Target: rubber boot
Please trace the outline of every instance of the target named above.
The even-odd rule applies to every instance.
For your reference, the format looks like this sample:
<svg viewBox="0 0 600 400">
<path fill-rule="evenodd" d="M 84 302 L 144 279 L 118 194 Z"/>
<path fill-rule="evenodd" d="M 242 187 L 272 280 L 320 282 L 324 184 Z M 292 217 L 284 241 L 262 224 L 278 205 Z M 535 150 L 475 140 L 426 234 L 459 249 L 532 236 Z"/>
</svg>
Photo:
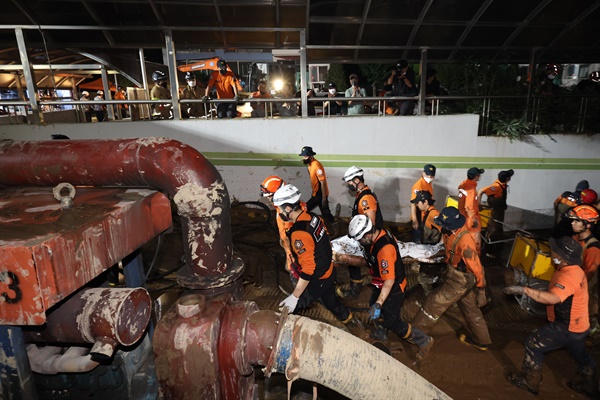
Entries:
<svg viewBox="0 0 600 400">
<path fill-rule="evenodd" d="M 371 331 L 370 336 L 370 338 L 381 341 L 386 341 L 388 338 L 388 329 L 383 326 L 379 321 L 375 320 L 374 323 L 375 329 Z"/>
<path fill-rule="evenodd" d="M 434 339 L 430 336 L 426 334 L 418 328 L 414 327 L 409 324 L 409 329 L 407 335 L 403 339 L 407 340 L 410 343 L 418 345 L 419 349 L 416 355 L 417 362 L 422 362 L 429 354 L 432 348 L 434 343 Z"/>
<path fill-rule="evenodd" d="M 542 378 L 541 369 L 537 369 L 529 367 L 524 367 L 522 371 L 510 374 L 507 378 L 509 382 L 515 386 L 526 390 L 535 395 L 539 394 L 539 388 Z"/>
<path fill-rule="evenodd" d="M 340 285 L 336 289 L 336 293 L 339 297 L 347 299 L 351 298 L 352 299 L 356 299 L 361 291 L 362 285 L 362 279 L 360 280 L 350 280 L 350 284 L 348 289 L 343 289 Z"/>
<path fill-rule="evenodd" d="M 598 374 L 596 369 L 592 367 L 588 366 L 583 368 L 579 368 L 577 371 L 578 379 L 568 382 L 567 386 L 578 393 L 586 395 L 594 399 L 600 398 L 600 394 L 598 386 Z"/>
</svg>

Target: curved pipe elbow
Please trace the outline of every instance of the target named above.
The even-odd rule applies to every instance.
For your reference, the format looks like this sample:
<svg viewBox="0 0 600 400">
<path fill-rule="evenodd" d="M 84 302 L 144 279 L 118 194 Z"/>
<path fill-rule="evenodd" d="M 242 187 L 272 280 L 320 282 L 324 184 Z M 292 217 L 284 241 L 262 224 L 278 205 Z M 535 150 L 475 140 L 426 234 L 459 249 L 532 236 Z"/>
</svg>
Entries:
<svg viewBox="0 0 600 400">
<path fill-rule="evenodd" d="M 137 139 L 4 142 L 0 143 L 0 185 L 11 186 L 53 186 L 65 181 L 75 185 L 102 186 L 141 186 L 166 191 L 176 204 L 182 223 L 185 256 L 187 264 L 179 278 L 180 285 L 194 289 L 207 289 L 224 286 L 238 279 L 242 275 L 243 265 L 234 262 L 229 209 L 229 196 L 225 185 L 218 171 L 203 155 L 194 148 L 172 139 L 151 137 Z"/>
<path fill-rule="evenodd" d="M 30 363 L 31 370 L 37 373 L 50 375 L 62 373 L 79 373 L 88 372 L 94 369 L 99 363 L 92 360 L 91 354 L 86 354 L 88 350 L 82 347 L 70 347 L 61 355 L 62 347 L 48 346 L 40 348 L 35 345 L 28 345 L 27 352 Z"/>
</svg>

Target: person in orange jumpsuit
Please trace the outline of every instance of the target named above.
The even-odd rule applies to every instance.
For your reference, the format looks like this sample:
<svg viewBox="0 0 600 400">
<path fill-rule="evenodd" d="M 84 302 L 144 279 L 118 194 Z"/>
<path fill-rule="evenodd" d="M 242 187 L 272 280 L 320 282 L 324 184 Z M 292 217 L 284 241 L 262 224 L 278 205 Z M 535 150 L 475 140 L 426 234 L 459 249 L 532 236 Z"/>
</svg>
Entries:
<svg viewBox="0 0 600 400">
<path fill-rule="evenodd" d="M 463 315 L 469 335 L 461 334 L 459 338 L 461 342 L 482 351 L 487 350 L 491 342 L 487 325 L 480 309 L 487 304 L 487 297 L 485 292 L 486 284 L 485 274 L 476 250 L 476 245 L 465 224 L 466 218 L 454 207 L 445 207 L 435 219 L 435 223 L 442 227 L 443 239 L 446 255 L 445 281 L 427 296 L 421 308 L 413 319 L 411 323 L 426 333 L 430 333 L 440 317 L 444 314 L 449 307 L 456 303 Z"/>
<path fill-rule="evenodd" d="M 405 268 L 399 250 L 396 239 L 386 230 L 375 226 L 365 214 L 354 216 L 349 224 L 348 233 L 349 237 L 359 242 L 364 252 L 363 265 L 369 267 L 372 278 L 372 293 L 369 303 L 370 307 L 369 314 L 369 319 L 374 320 L 382 316 L 384 327 L 393 331 L 401 338 L 420 347 L 417 356 L 417 361 L 421 361 L 427 356 L 433 345 L 434 340 L 418 328 L 411 325 L 402 320 L 400 316 L 407 284 Z"/>
<path fill-rule="evenodd" d="M 271 110 L 269 103 L 263 102 L 251 102 L 250 104 L 252 108 L 251 117 L 256 118 L 256 117 L 263 118 L 267 115 L 267 110 Z M 250 98 L 253 99 L 267 98 L 268 99 L 272 97 L 267 88 L 267 82 L 264 80 L 260 80 L 258 84 L 258 90 L 250 95 Z"/>
<path fill-rule="evenodd" d="M 581 193 L 585 190 L 589 189 L 589 184 L 587 180 L 580 180 L 577 184 L 574 192 L 566 191 L 559 195 L 554 202 L 555 218 L 552 237 L 559 238 L 565 236 L 570 236 L 573 234 L 571 226 L 571 221 L 567 218 L 565 218 L 566 213 L 572 208 L 578 205 L 582 204 L 581 199 Z"/>
<path fill-rule="evenodd" d="M 525 341 L 525 354 L 520 371 L 510 374 L 507 378 L 511 384 L 538 395 L 542 378 L 542 368 L 545 354 L 558 349 L 565 348 L 578 364 L 577 379 L 566 383 L 572 389 L 596 399 L 600 398 L 597 368 L 593 358 L 585 347 L 585 339 L 589 332 L 588 297 L 587 279 L 581 267 L 582 246 L 571 237 L 563 237 L 558 239 L 550 238 L 551 259 L 555 270 L 546 292 L 529 287 L 511 286 L 505 288 L 504 292 L 510 295 L 529 296 L 537 302 L 547 305 L 548 324 L 533 331 Z"/>
<path fill-rule="evenodd" d="M 276 213 L 276 223 L 280 238 L 280 245 L 284 250 L 286 256 L 285 269 L 290 273 L 290 277 L 294 285 L 299 277 L 298 266 L 295 261 L 287 233 L 293 224 L 291 221 L 284 221 L 278 213 Z M 273 204 L 273 195 L 278 189 L 285 185 L 283 179 L 278 176 L 272 175 L 264 179 L 260 186 L 261 196 L 268 198 L 271 204 Z M 305 211 L 307 211 L 306 203 L 301 200 L 300 207 Z"/>
<path fill-rule="evenodd" d="M 322 217 L 328 222 L 334 222 L 334 218 L 330 211 L 328 199 L 329 193 L 327 178 L 324 167 L 314 156 L 316 154 L 310 146 L 304 146 L 299 154 L 299 156 L 303 158 L 303 162 L 307 167 L 311 183 L 311 197 L 306 203 L 309 211 L 313 211 L 315 207 L 319 207 Z"/>
<path fill-rule="evenodd" d="M 277 207 L 277 211 L 283 220 L 293 222 L 288 234 L 296 261 L 300 267 L 298 280 L 292 293 L 279 304 L 280 308 L 287 307 L 290 313 L 304 309 L 314 302 L 319 301 L 341 322 L 351 330 L 360 328 L 360 324 L 345 305 L 339 302 L 335 294 L 331 243 L 323 220 L 318 215 L 302 210 L 300 203 L 301 193 L 294 185 L 284 185 L 273 194 L 273 204 Z"/>
<path fill-rule="evenodd" d="M 420 243 L 422 232 L 419 231 L 419 226 L 421 222 L 421 213 L 417 212 L 417 208 L 416 204 L 412 202 L 415 199 L 417 192 L 426 191 L 430 193 L 433 200 L 434 197 L 434 192 L 432 182 L 435 180 L 436 168 L 433 164 L 428 164 L 424 166 L 421 176 L 412 187 L 410 200 L 411 204 L 411 220 L 413 231 L 413 241 L 416 243 Z"/>
<path fill-rule="evenodd" d="M 487 227 L 486 238 L 489 242 L 501 241 L 503 238 L 503 224 L 507 207 L 507 197 L 509 188 L 508 183 L 514 174 L 514 170 L 511 169 L 498 172 L 498 179 L 488 186 L 483 188 L 478 191 L 478 196 L 480 203 L 483 199 L 483 194 L 487 195 L 487 203 L 492 209 L 491 217 Z M 502 249 L 502 246 L 495 243 L 489 245 L 488 250 L 489 255 L 494 257 L 497 256 Z"/>
<path fill-rule="evenodd" d="M 235 118 L 237 115 L 237 108 L 238 92 L 237 79 L 234 73 L 230 70 L 228 70 L 226 62 L 220 58 L 217 63 L 218 71 L 214 71 L 211 75 L 205 93 L 204 99 L 208 99 L 213 87 L 216 89 L 218 99 L 232 99 L 232 102 L 217 103 L 217 118 Z"/>
<path fill-rule="evenodd" d="M 477 254 L 480 254 L 481 246 L 481 239 L 480 235 L 481 229 L 481 224 L 479 212 L 479 204 L 477 190 L 477 183 L 485 170 L 476 167 L 472 167 L 467 172 L 467 179 L 462 182 L 458 188 L 458 210 L 466 219 L 466 225 L 476 245 L 477 250 Z"/>
<path fill-rule="evenodd" d="M 364 171 L 360 168 L 356 166 L 351 166 L 345 173 L 342 179 L 347 185 L 349 189 L 356 192 L 355 202 L 352 211 L 352 217 L 359 215 L 366 215 L 375 226 L 380 230 L 384 228 L 384 222 L 377 198 L 375 194 L 364 181 Z M 361 273 L 360 267 L 348 265 L 348 269 L 350 274 L 350 285 L 349 289 L 343 289 L 339 285 L 336 289 L 336 293 L 343 298 L 357 298 L 362 287 L 363 279 Z"/>
<path fill-rule="evenodd" d="M 435 201 L 429 191 L 417 191 L 415 198 L 410 202 L 416 205 L 421 215 L 419 229 L 421 233 L 421 243 L 426 244 L 435 244 L 439 243 L 442 237 L 441 231 L 441 227 L 435 223 L 435 219 L 439 214 L 439 212 L 434 205 Z"/>
<path fill-rule="evenodd" d="M 589 311 L 591 328 L 589 338 L 590 343 L 595 343 L 600 342 L 600 324 L 598 320 L 599 307 L 598 284 L 598 268 L 600 264 L 600 241 L 594 236 L 593 231 L 600 218 L 599 212 L 593 206 L 587 205 L 579 205 L 568 211 L 566 217 L 572 221 L 573 237 L 583 248 L 583 254 L 582 267 L 588 280 L 589 304 Z"/>
</svg>

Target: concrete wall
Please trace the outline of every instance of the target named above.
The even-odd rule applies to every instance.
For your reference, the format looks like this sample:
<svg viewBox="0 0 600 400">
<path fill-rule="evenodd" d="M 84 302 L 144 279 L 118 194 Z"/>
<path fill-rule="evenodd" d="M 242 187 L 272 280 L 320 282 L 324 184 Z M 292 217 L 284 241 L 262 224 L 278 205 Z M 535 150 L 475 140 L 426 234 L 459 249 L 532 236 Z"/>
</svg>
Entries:
<svg viewBox="0 0 600 400">
<path fill-rule="evenodd" d="M 355 117 L 268 120 L 256 119 L 115 122 L 37 126 L 0 126 L 0 139 L 27 140 L 46 140 L 54 133 L 62 133 L 74 139 L 117 138 L 164 136 L 176 139 L 193 146 L 206 155 L 219 169 L 233 198 L 243 201 L 258 200 L 259 184 L 267 175 L 276 174 L 300 188 L 306 200 L 310 191 L 306 168 L 297 155 L 302 146 L 309 145 L 318 153 L 316 157 L 324 164 L 329 179 L 331 209 L 341 203 L 342 216 L 349 216 L 353 198 L 342 184 L 341 176 L 349 166 L 356 165 L 365 169 L 365 180 L 377 194 L 386 220 L 405 222 L 409 220 L 409 200 L 411 186 L 418 178 L 424 164 L 433 163 L 439 168 L 434 185 L 438 208 L 442 208 L 446 194 L 456 195 L 456 187 L 466 176 L 466 170 L 473 166 L 486 169 L 479 186 L 491 185 L 500 170 L 514 168 L 515 175 L 510 183 L 509 208 L 506 223 L 523 228 L 537 228 L 551 226 L 552 202 L 564 190 L 573 190 L 580 179 L 588 179 L 592 188 L 600 191 L 600 135 L 543 135 L 527 137 L 525 141 L 511 141 L 502 138 L 477 136 L 478 115 L 452 115 L 431 117 Z"/>
</svg>

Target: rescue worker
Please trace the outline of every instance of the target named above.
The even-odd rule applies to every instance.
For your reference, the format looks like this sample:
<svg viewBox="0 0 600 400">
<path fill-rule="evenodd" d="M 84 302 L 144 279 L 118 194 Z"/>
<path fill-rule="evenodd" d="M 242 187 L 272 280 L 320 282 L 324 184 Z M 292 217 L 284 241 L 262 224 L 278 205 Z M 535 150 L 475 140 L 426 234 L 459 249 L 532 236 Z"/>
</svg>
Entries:
<svg viewBox="0 0 600 400">
<path fill-rule="evenodd" d="M 479 256 L 481 248 L 481 239 L 480 235 L 481 229 L 481 223 L 479 211 L 478 193 L 476 188 L 477 184 L 485 170 L 477 167 L 472 167 L 467 172 L 467 179 L 460 184 L 458 188 L 458 209 L 462 215 L 466 217 L 466 225 L 469 232 L 473 238 L 476 245 L 477 253 Z"/>
<path fill-rule="evenodd" d="M 191 72 L 187 72 L 185 76 L 186 86 L 183 91 L 181 95 L 181 99 L 194 99 L 201 100 L 204 94 L 204 88 L 198 86 L 197 81 L 195 75 Z M 205 116 L 205 104 L 195 102 L 197 103 L 182 103 L 182 113 L 184 118 L 199 118 Z"/>
<path fill-rule="evenodd" d="M 589 205 L 579 205 L 568 211 L 566 216 L 572 221 L 573 237 L 583 248 L 582 268 L 588 280 L 589 306 L 589 310 L 591 329 L 589 338 L 592 343 L 600 341 L 600 325 L 598 319 L 599 308 L 598 285 L 598 275 L 597 271 L 600 264 L 600 242 L 593 234 L 596 225 L 600 218 L 598 211 L 593 207 Z"/>
<path fill-rule="evenodd" d="M 382 316 L 384 327 L 393 331 L 400 337 L 410 343 L 418 345 L 419 350 L 416 356 L 418 363 L 426 358 L 430 351 L 434 342 L 433 338 L 426 334 L 417 327 L 403 321 L 400 316 L 405 294 L 407 283 L 405 270 L 396 240 L 391 234 L 384 229 L 376 227 L 367 215 L 361 214 L 353 217 L 349 225 L 348 232 L 349 237 L 359 242 L 363 249 L 365 266 L 369 267 L 372 278 L 372 293 L 369 303 L 369 320 L 374 320 Z"/>
<path fill-rule="evenodd" d="M 328 184 L 325 171 L 323 165 L 318 160 L 314 158 L 316 154 L 310 146 L 304 146 L 299 154 L 299 156 L 303 158 L 303 162 L 307 167 L 311 183 L 311 198 L 306 203 L 309 211 L 312 211 L 315 207 L 319 207 L 322 217 L 328 222 L 333 222 L 334 218 L 330 211 L 328 199 L 329 193 Z"/>
<path fill-rule="evenodd" d="M 152 79 L 155 84 L 155 86 L 151 89 L 150 96 L 152 100 L 167 100 L 171 99 L 170 91 L 167 87 L 167 78 L 166 74 L 161 71 L 154 71 L 152 74 Z M 171 118 L 171 103 L 164 103 L 162 104 L 153 104 L 153 117 L 163 119 L 167 119 Z"/>
<path fill-rule="evenodd" d="M 291 279 L 294 284 L 295 285 L 299 277 L 299 269 L 297 264 L 295 261 L 287 233 L 293 224 L 291 221 L 284 221 L 278 213 L 276 213 L 276 222 L 280 238 L 280 245 L 284 250 L 286 257 L 285 268 L 290 274 Z M 278 176 L 272 175 L 264 179 L 260 186 L 261 192 L 261 196 L 268 198 L 271 204 L 273 204 L 273 195 L 278 189 L 285 185 L 283 179 Z M 301 201 L 299 206 L 305 211 L 307 212 L 306 203 Z"/>
<path fill-rule="evenodd" d="M 85 121 L 88 122 L 92 122 L 92 110 L 90 105 L 83 105 L 83 109 Z M 81 101 L 86 101 L 90 101 L 89 95 L 90 96 L 89 92 L 83 90 L 82 94 Z"/>
<path fill-rule="evenodd" d="M 288 221 L 294 223 L 287 233 L 292 245 L 295 260 L 300 268 L 298 281 L 292 293 L 278 305 L 282 307 L 288 307 L 290 313 L 304 309 L 314 302 L 319 300 L 340 321 L 349 329 L 353 330 L 360 327 L 360 323 L 356 320 L 346 306 L 340 303 L 335 294 L 331 243 L 323 220 L 318 215 L 302 210 L 300 203 L 301 193 L 294 185 L 284 185 L 273 194 L 273 203 L 283 221 Z"/>
<path fill-rule="evenodd" d="M 127 117 L 127 113 L 128 105 L 126 104 L 119 104 L 114 106 L 115 108 L 115 112 L 121 119 Z M 126 100 L 126 97 L 125 92 L 122 86 L 117 86 L 114 97 L 114 100 Z"/>
<path fill-rule="evenodd" d="M 435 223 L 435 218 L 439 215 L 439 211 L 434 206 L 435 201 L 429 191 L 418 191 L 410 203 L 416 205 L 418 211 L 421 215 L 420 216 L 419 232 L 421 232 L 420 243 L 425 244 L 438 244 L 442 238 L 441 227 Z"/>
<path fill-rule="evenodd" d="M 596 191 L 588 188 L 589 189 L 582 190 L 580 193 L 580 202 L 581 204 L 594 206 L 597 208 L 596 206 L 598 201 L 598 195 Z"/>
<path fill-rule="evenodd" d="M 349 189 L 356 192 L 355 200 L 352 211 L 352 217 L 359 215 L 366 215 L 377 229 L 384 230 L 384 222 L 376 195 L 372 191 L 364 182 L 364 172 L 360 167 L 352 166 L 345 173 L 342 179 L 347 185 Z M 360 292 L 363 282 L 360 267 L 348 265 L 350 277 L 350 284 L 349 289 L 343 289 L 338 286 L 335 291 L 341 298 L 356 298 Z"/>
<path fill-rule="evenodd" d="M 494 242 L 503 240 L 503 224 L 507 207 L 507 196 L 509 188 L 508 183 L 514 174 L 514 169 L 500 171 L 498 174 L 498 179 L 491 185 L 483 188 L 478 191 L 478 198 L 481 203 L 482 199 L 484 193 L 487 197 L 487 204 L 491 207 L 492 213 L 487 227 L 486 238 L 488 242 Z M 494 243 L 489 245 L 489 256 L 495 257 L 502 247 Z"/>
<path fill-rule="evenodd" d="M 597 399 L 599 395 L 598 388 L 598 376 L 595 362 L 585 347 L 585 339 L 589 333 L 588 298 L 588 286 L 584 271 L 580 267 L 582 260 L 582 246 L 570 237 L 563 237 L 558 239 L 550 238 L 551 257 L 555 272 L 550 281 L 547 291 L 536 290 L 530 287 L 512 286 L 504 288 L 505 294 L 527 296 L 538 302 L 547 305 L 547 316 L 550 323 L 532 332 L 525 341 L 525 354 L 520 371 L 510 374 L 507 378 L 511 384 L 537 395 L 539 393 L 544 354 L 564 347 L 578 364 L 578 380 L 566 383 L 571 389 Z"/>
<path fill-rule="evenodd" d="M 582 180 L 577 184 L 574 192 L 568 191 L 563 192 L 554 202 L 555 217 L 554 222 L 554 226 L 552 236 L 556 238 L 566 236 L 570 236 L 573 234 L 570 219 L 564 218 L 569 209 L 581 204 L 581 192 L 590 188 L 587 180 Z"/>
<path fill-rule="evenodd" d="M 463 314 L 467 330 L 471 335 L 461 334 L 459 338 L 461 342 L 483 351 L 487 350 L 491 340 L 488 329 L 480 308 L 487 304 L 487 297 L 485 292 L 486 282 L 484 271 L 476 251 L 476 245 L 465 224 L 466 218 L 454 207 L 445 207 L 434 220 L 437 225 L 441 226 L 446 255 L 445 281 L 428 295 L 420 309 L 412 321 L 413 325 L 427 333 L 431 332 L 437 321 L 448 308 L 456 303 Z"/>
<path fill-rule="evenodd" d="M 415 203 L 411 202 L 415 199 L 417 192 L 426 191 L 430 193 L 433 200 L 434 194 L 432 183 L 435 180 L 436 168 L 433 164 L 426 164 L 423 169 L 421 176 L 412 187 L 410 200 L 411 204 L 411 220 L 413 231 L 413 241 L 416 243 L 421 243 L 422 232 L 419 231 L 419 226 L 421 222 L 421 213 L 417 211 L 417 207 Z"/>
<path fill-rule="evenodd" d="M 225 61 L 220 58 L 217 62 L 218 71 L 214 71 L 211 75 L 205 93 L 204 100 L 206 101 L 210 99 L 210 94 L 213 87 L 215 87 L 218 99 L 232 99 L 232 102 L 223 102 L 217 104 L 217 116 L 219 119 L 226 118 L 234 118 L 237 116 L 238 84 L 235 74 L 230 69 L 229 71 Z"/>
</svg>

